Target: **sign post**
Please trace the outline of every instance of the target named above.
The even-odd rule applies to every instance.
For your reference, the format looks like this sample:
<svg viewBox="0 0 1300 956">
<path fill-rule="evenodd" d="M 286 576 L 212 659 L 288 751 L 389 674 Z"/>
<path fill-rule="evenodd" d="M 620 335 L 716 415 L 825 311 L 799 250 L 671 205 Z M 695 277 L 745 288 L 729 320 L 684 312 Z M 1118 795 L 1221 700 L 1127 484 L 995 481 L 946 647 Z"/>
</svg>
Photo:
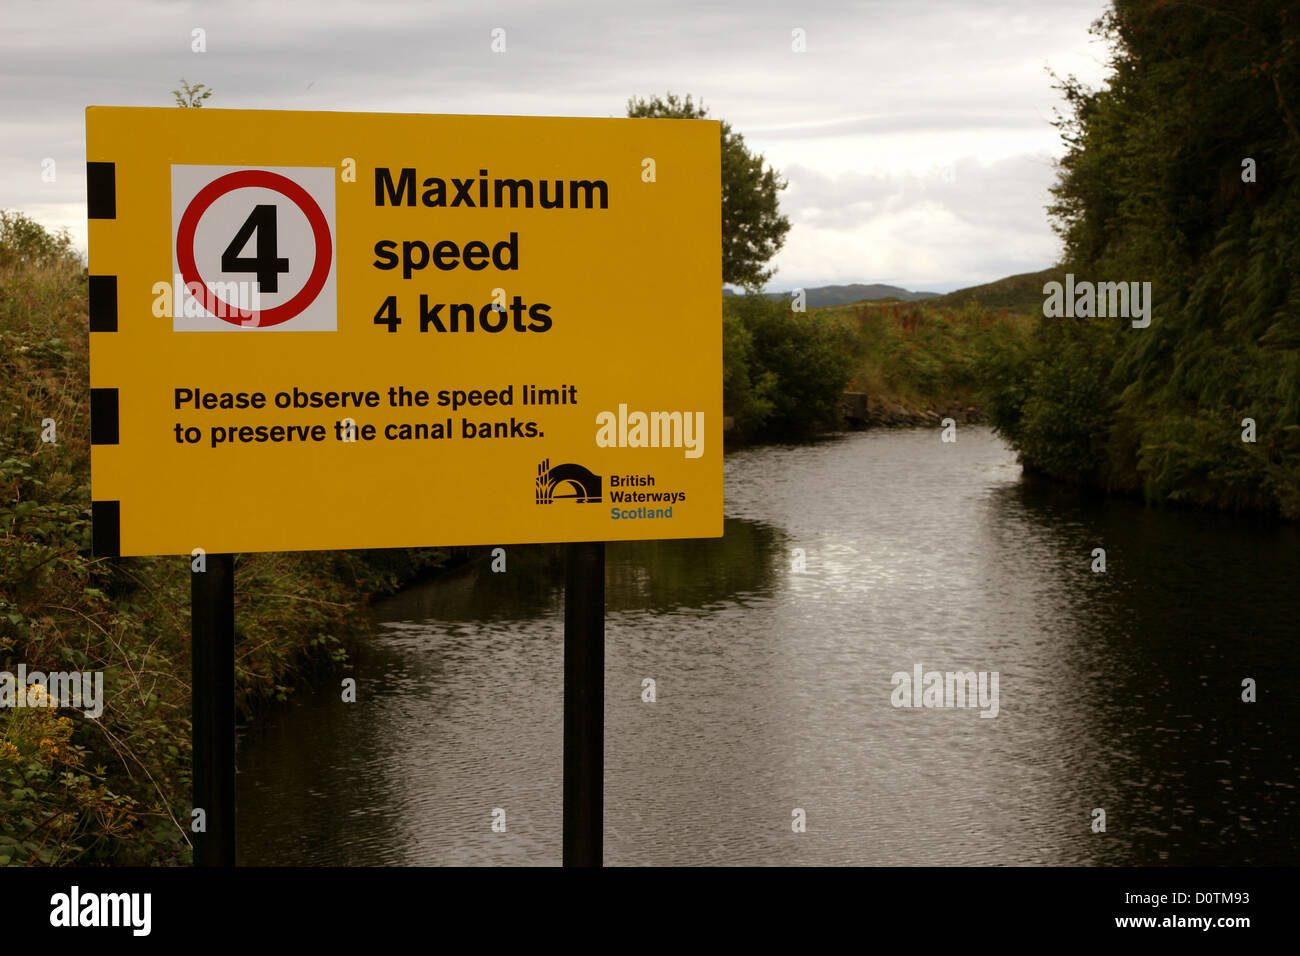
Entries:
<svg viewBox="0 0 1300 956">
<path fill-rule="evenodd" d="M 231 554 L 251 552 L 570 542 L 566 608 L 565 861 L 600 864 L 604 541 L 722 536 L 721 131 L 716 121 L 90 107 L 87 112 L 92 503 L 96 555 L 208 554 L 208 570 L 194 576 L 195 805 L 208 817 L 195 860 L 233 860 Z"/>
<path fill-rule="evenodd" d="M 602 865 L 603 838 L 603 745 L 605 566 L 604 542 L 570 543 L 566 550 L 563 733 L 563 865 L 567 867 L 598 867 Z"/>
<path fill-rule="evenodd" d="M 191 570 L 192 652 L 192 721 L 194 810 L 202 810 L 202 830 L 191 827 L 194 866 L 233 866 L 235 862 L 235 705 L 234 632 L 234 556 L 230 554 L 205 555 L 206 570 Z"/>
</svg>

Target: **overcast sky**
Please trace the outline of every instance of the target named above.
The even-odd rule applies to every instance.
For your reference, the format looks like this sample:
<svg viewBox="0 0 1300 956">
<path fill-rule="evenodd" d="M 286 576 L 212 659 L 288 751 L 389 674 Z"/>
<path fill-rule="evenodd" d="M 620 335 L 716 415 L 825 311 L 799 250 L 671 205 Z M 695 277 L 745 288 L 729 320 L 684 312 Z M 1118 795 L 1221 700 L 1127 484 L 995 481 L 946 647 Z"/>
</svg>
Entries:
<svg viewBox="0 0 1300 956">
<path fill-rule="evenodd" d="M 672 91 L 702 99 L 714 118 L 726 119 L 789 180 L 781 204 L 792 225 L 770 289 L 857 282 L 880 282 L 940 292 L 1051 266 L 1060 250 L 1044 210 L 1061 146 L 1051 115 L 1062 103 L 1046 68 L 1099 85 L 1105 76 L 1106 48 L 1087 31 L 1106 6 L 1103 0 L 894 0 L 851 2 L 608 3 L 442 2 L 327 0 L 276 3 L 70 0 L 6 4 L 0 36 L 0 208 L 20 210 L 49 226 L 66 226 L 85 250 L 84 109 L 87 105 L 170 106 L 180 77 L 214 88 L 208 107 L 622 117 L 628 98 Z M 505 29 L 506 53 L 491 52 L 493 28 Z M 42 182 L 42 161 L 55 159 L 56 181 Z M 804 30 L 806 53 L 791 50 L 795 29 Z M 192 51 L 194 29 L 203 29 L 206 52 Z"/>
</svg>

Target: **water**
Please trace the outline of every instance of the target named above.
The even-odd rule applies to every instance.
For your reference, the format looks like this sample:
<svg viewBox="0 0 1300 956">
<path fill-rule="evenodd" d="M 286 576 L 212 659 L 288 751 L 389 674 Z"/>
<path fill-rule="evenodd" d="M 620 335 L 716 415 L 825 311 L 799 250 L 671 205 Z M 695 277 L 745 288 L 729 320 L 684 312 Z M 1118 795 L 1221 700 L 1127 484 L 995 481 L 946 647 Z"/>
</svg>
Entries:
<svg viewBox="0 0 1300 956">
<path fill-rule="evenodd" d="M 726 457 L 726 535 L 719 540 L 608 545 L 605 864 L 1120 864 L 1296 864 L 1300 736 L 1293 685 L 1300 668 L 1300 532 L 1249 518 L 1151 510 L 1023 479 L 1010 450 L 988 430 L 964 425 L 954 445 L 930 429 L 856 433 L 809 445 L 748 449 Z M 506 575 L 480 568 L 400 594 L 376 608 L 376 636 L 355 658 L 360 702 L 344 705 L 336 687 L 323 688 L 257 722 L 240 742 L 238 790 L 240 864 L 558 864 L 561 856 L 562 570 L 533 549 L 511 548 Z M 926 670 L 999 672 L 999 711 L 893 707 L 891 676 L 920 662 Z M 1242 703 L 1242 679 L 1258 681 L 1258 703 Z M 1106 549 L 1106 573 L 1090 570 L 1097 547 Z M 505 810 L 506 833 L 491 831 L 494 808 Z M 793 549 L 804 549 L 807 571 L 792 573 Z M 796 807 L 806 812 L 806 833 L 791 832 Z M 646 677 L 656 681 L 656 702 L 640 699 Z M 1097 808 L 1106 812 L 1106 833 L 1090 829 Z"/>
</svg>

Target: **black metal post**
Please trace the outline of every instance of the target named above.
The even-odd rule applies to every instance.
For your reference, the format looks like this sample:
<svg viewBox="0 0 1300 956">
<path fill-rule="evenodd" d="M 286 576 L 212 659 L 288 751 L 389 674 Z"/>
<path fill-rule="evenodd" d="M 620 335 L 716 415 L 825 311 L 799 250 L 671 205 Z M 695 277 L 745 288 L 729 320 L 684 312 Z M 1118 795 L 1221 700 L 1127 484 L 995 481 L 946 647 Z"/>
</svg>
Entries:
<svg viewBox="0 0 1300 956">
<path fill-rule="evenodd" d="M 563 866 L 602 866 L 603 848 L 603 689 L 604 671 L 605 543 L 601 542 L 568 543 L 566 550 L 565 620 L 564 655 Z"/>
<path fill-rule="evenodd" d="M 230 554 L 207 554 L 205 571 L 191 571 L 192 665 L 193 807 L 204 811 L 206 832 L 190 833 L 194 848 L 194 866 L 235 866 L 235 691 L 234 668 L 234 556 Z"/>
</svg>

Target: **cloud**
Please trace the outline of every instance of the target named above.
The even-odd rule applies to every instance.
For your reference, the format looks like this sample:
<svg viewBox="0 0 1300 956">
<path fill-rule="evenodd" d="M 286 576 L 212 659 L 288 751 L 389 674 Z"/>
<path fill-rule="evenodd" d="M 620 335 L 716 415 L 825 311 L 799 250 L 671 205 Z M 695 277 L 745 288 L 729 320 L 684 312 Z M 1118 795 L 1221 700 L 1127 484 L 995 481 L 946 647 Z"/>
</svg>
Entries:
<svg viewBox="0 0 1300 956">
<path fill-rule="evenodd" d="M 793 222 L 823 229 L 849 228 L 861 222 L 925 203 L 950 211 L 957 219 L 978 227 L 995 221 L 1033 232 L 1046 224 L 1044 207 L 1050 198 L 1048 190 L 1056 178 L 1051 156 L 1042 154 L 1014 156 L 986 163 L 970 158 L 915 171 L 863 173 L 852 171 L 830 176 L 798 165 L 783 170 L 789 185 L 782 198 L 782 208 Z"/>
<path fill-rule="evenodd" d="M 824 174 L 798 166 L 786 169 L 790 185 L 781 205 L 793 224 L 785 249 L 777 256 L 774 288 L 787 288 L 851 281 L 880 281 L 922 291 L 947 291 L 1004 275 L 1046 268 L 1059 255 L 1059 243 L 1045 213 L 1055 172 L 1047 155 L 1023 155 L 985 163 L 970 158 L 913 172 Z"/>
<path fill-rule="evenodd" d="M 1086 28 L 1102 12 L 1104 0 L 932 0 L 843 0 L 812 6 L 765 0 L 744 4 L 698 0 L 611 6 L 599 0 L 577 0 L 548 6 L 490 1 L 457 5 L 398 0 L 291 3 L 57 0 L 9 7 L 0 39 L 0 208 L 22 209 L 53 226 L 68 226 L 84 246 L 84 109 L 88 104 L 170 106 L 180 77 L 214 88 L 208 107 L 597 116 L 621 116 L 629 96 L 692 92 L 783 170 L 792 185 L 783 200 L 794 226 L 778 260 L 779 278 L 805 273 L 836 281 L 895 281 L 909 275 L 997 277 L 1007 264 L 1053 254 L 1053 237 L 1043 215 L 1049 158 L 1061 149 L 1048 120 L 1061 101 L 1044 69 L 1050 65 L 1094 83 L 1102 77 L 1102 57 Z M 59 164 L 56 182 L 41 182 L 41 161 L 50 156 Z M 491 30 L 505 29 L 507 53 L 491 53 Z M 191 34 L 205 30 L 206 53 L 191 52 Z M 793 52 L 794 29 L 805 31 L 807 52 Z M 956 170 L 955 182 L 938 178 L 944 168 Z M 896 252 L 903 240 L 918 247 Z"/>
</svg>

